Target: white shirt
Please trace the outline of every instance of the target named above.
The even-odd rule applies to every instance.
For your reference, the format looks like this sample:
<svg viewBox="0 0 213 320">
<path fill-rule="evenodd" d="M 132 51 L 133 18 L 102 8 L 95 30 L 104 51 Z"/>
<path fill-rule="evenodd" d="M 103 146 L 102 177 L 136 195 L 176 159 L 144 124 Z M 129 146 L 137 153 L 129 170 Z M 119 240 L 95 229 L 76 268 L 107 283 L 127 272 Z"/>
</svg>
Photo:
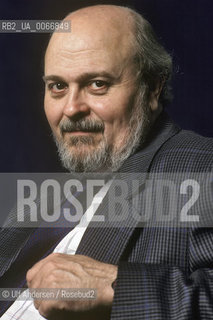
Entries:
<svg viewBox="0 0 213 320">
<path fill-rule="evenodd" d="M 108 191 L 112 181 L 110 181 L 104 185 L 94 197 L 92 202 L 81 219 L 78 225 L 62 239 L 53 252 L 57 253 L 74 254 L 75 253 L 86 230 L 88 226 L 100 204 L 103 200 L 105 196 Z M 18 320 L 16 319 L 23 320 L 45 320 L 34 307 L 33 300 L 28 300 L 30 299 L 24 300 L 21 296 L 15 300 L 15 301 L 10 307 L 3 315 L 0 319 L 3 320 L 13 320 L 11 319 Z M 28 289 L 24 291 L 26 295 Z"/>
</svg>

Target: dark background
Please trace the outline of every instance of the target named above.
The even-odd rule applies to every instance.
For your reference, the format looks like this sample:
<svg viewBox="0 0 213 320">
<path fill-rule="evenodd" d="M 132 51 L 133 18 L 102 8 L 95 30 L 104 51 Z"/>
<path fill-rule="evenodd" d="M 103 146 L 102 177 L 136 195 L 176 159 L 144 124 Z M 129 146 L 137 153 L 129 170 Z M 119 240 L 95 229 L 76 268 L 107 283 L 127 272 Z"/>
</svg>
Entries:
<svg viewBox="0 0 213 320">
<path fill-rule="evenodd" d="M 125 4 L 137 9 L 150 21 L 165 47 L 173 57 L 175 63 L 173 82 L 174 102 L 168 107 L 168 112 L 178 124 L 184 128 L 193 130 L 205 136 L 213 136 L 213 128 L 212 124 L 213 114 L 212 102 L 213 84 L 212 72 L 213 68 L 213 43 L 212 39 L 213 19 L 212 0 L 155 0 L 109 1 L 39 0 L 35 1 L 23 0 L 1 0 L 0 7 L 0 19 L 61 19 L 69 12 L 77 8 L 98 3 L 112 3 L 120 5 Z M 60 166 L 56 154 L 56 148 L 52 140 L 51 133 L 46 121 L 43 109 L 43 95 L 44 87 L 41 78 L 43 71 L 43 57 L 49 34 L 6 34 L 0 33 L 0 98 L 1 114 L 0 131 L 1 143 L 0 172 L 51 172 L 63 170 Z"/>
</svg>

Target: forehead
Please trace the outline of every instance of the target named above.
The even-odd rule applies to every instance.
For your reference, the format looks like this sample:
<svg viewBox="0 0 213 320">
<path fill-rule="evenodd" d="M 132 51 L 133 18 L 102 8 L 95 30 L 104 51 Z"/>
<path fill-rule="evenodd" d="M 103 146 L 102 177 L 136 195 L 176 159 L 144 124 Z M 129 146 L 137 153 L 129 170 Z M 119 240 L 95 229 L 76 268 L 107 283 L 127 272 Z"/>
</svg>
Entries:
<svg viewBox="0 0 213 320">
<path fill-rule="evenodd" d="M 54 33 L 48 46 L 45 58 L 45 73 L 56 72 L 58 68 L 63 68 L 64 70 L 85 68 L 94 70 L 94 68 L 99 68 L 101 67 L 116 72 L 116 69 L 123 68 L 131 59 L 133 55 L 132 44 L 132 34 L 129 28 L 122 28 L 115 24 L 110 24 L 109 22 L 101 23 L 100 19 L 95 19 L 92 21 L 81 18 L 71 20 L 71 32 L 67 33 Z"/>
</svg>

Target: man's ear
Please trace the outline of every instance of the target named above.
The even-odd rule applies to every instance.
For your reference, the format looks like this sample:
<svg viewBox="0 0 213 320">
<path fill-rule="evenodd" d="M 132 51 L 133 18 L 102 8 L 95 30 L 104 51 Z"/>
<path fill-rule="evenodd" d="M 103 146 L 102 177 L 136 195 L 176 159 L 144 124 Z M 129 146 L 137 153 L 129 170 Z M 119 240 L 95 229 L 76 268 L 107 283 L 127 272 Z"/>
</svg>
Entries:
<svg viewBox="0 0 213 320">
<path fill-rule="evenodd" d="M 159 97 L 162 90 L 163 84 L 164 84 L 163 82 L 159 82 L 156 87 L 155 90 L 154 90 L 150 92 L 149 105 L 151 109 L 152 112 L 156 112 L 158 110 L 159 106 Z"/>
</svg>

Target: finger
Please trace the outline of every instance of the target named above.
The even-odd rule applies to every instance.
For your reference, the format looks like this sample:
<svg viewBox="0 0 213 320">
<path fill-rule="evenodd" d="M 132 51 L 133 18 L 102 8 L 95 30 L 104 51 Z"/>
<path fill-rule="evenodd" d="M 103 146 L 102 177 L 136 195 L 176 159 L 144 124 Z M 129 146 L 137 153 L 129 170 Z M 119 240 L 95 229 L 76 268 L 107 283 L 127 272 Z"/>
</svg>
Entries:
<svg viewBox="0 0 213 320">
<path fill-rule="evenodd" d="M 34 305 L 37 310 L 39 309 L 40 305 L 42 302 L 41 300 L 34 300 Z"/>
<path fill-rule="evenodd" d="M 27 283 L 30 284 L 35 277 L 39 275 L 41 275 L 41 273 L 44 268 L 45 264 L 50 261 L 55 261 L 56 258 L 58 254 L 54 253 L 51 254 L 45 258 L 36 263 L 32 268 L 28 270 L 26 275 Z"/>
<path fill-rule="evenodd" d="M 67 302 L 62 300 L 43 300 L 39 305 L 38 310 L 40 314 L 44 317 L 49 319 L 50 318 L 56 313 L 56 311 L 60 312 L 63 310 L 69 309 L 67 305 Z M 63 315 L 62 318 L 60 317 L 56 319 L 63 319 Z M 70 317 L 69 318 L 70 320 Z"/>
</svg>

